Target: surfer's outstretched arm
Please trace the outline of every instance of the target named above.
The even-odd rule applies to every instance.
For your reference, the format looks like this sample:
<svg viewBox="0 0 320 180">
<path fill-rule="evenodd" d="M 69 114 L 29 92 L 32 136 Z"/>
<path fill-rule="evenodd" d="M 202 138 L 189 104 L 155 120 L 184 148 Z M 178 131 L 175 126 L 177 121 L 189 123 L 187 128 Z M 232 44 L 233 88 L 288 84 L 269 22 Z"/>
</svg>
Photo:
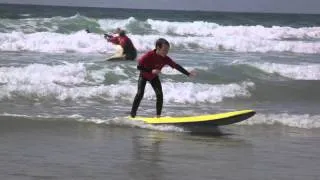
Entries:
<svg viewBox="0 0 320 180">
<path fill-rule="evenodd" d="M 180 65 L 178 64 L 176 64 L 175 66 L 175 70 L 176 69 L 180 72 L 190 77 L 192 77 L 196 75 L 196 72 L 192 70 L 193 71 L 188 72 L 190 71 L 188 71 Z"/>
<path fill-rule="evenodd" d="M 184 68 L 178 64 L 176 64 L 175 69 L 176 69 L 180 72 L 188 76 L 191 74 Z"/>
</svg>

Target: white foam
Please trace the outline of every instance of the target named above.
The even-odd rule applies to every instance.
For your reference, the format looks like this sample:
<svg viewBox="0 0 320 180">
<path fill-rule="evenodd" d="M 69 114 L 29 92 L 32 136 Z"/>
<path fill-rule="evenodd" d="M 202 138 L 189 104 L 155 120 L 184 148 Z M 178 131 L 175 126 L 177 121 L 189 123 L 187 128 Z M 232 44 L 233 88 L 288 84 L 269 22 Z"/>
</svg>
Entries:
<svg viewBox="0 0 320 180">
<path fill-rule="evenodd" d="M 107 31 L 107 32 L 116 28 L 126 29 L 127 26 L 133 23 L 137 23 L 138 22 L 134 17 L 130 17 L 127 19 L 99 19 L 97 22 L 103 30 Z"/>
<path fill-rule="evenodd" d="M 245 121 L 243 121 L 237 124 L 248 125 L 265 124 L 269 125 L 280 124 L 292 127 L 303 128 L 311 129 L 312 128 L 320 128 L 320 116 L 318 115 L 300 114 L 302 115 L 295 114 L 282 113 L 278 114 L 257 114 L 251 118 Z"/>
<path fill-rule="evenodd" d="M 134 98 L 136 91 L 136 80 L 122 80 L 116 84 L 106 85 L 102 84 L 102 77 L 96 77 L 98 75 L 94 75 L 99 81 L 95 82 L 89 81 L 87 77 L 88 73 L 85 67 L 81 62 L 76 64 L 69 64 L 52 66 L 39 64 L 34 64 L 23 67 L 4 67 L 0 68 L 0 83 L 2 83 L 1 89 L 0 98 L 10 98 L 15 95 L 18 95 L 26 97 L 32 96 L 46 98 L 55 98 L 59 100 L 74 99 L 72 100 L 93 98 L 95 97 L 102 98 L 106 100 L 123 100 L 130 101 Z M 204 84 L 188 82 L 184 83 L 163 82 L 163 91 L 165 92 L 164 101 L 170 103 L 170 102 L 179 103 L 200 103 L 204 102 L 209 103 L 214 103 L 222 101 L 225 98 L 246 97 L 250 96 L 248 89 L 252 88 L 255 85 L 251 82 L 247 82 L 226 84 L 214 85 L 216 84 Z M 145 97 L 147 99 L 155 99 L 155 94 L 150 85 L 146 85 Z M 122 68 L 116 69 L 113 70 L 118 71 L 122 74 Z"/>
<path fill-rule="evenodd" d="M 111 44 L 106 42 L 101 36 L 93 34 L 89 34 L 83 31 L 82 31 L 68 35 L 55 33 L 41 32 L 29 34 L 25 34 L 20 32 L 4 33 L 0 33 L 0 50 L 5 51 L 25 51 L 48 52 L 53 53 L 76 52 L 89 53 L 94 52 L 98 53 L 113 52 L 114 48 Z"/>
<path fill-rule="evenodd" d="M 215 85 L 205 84 L 197 84 L 188 82 L 184 83 L 176 83 L 166 82 L 163 86 L 163 91 L 167 93 L 164 98 L 166 102 L 183 103 L 189 103 L 193 104 L 198 103 L 215 103 L 223 101 L 224 98 L 247 97 L 251 96 L 247 88 L 252 88 L 255 84 L 251 82 L 245 82 L 238 84 L 234 83 L 228 84 Z M 150 98 L 150 92 L 145 96 Z"/>
<path fill-rule="evenodd" d="M 36 115 L 34 115 L 18 114 L 6 113 L 7 112 L 0 114 L 0 116 L 6 116 L 17 117 L 26 118 L 34 120 L 45 119 L 56 119 L 54 120 L 60 119 L 60 118 L 65 120 L 66 119 L 84 119 L 84 117 L 83 116 L 78 114 L 68 115 L 52 115 L 48 114 Z"/>
<path fill-rule="evenodd" d="M 29 14 L 20 14 L 20 16 L 25 17 L 29 17 L 31 15 Z"/>
<path fill-rule="evenodd" d="M 259 113 L 254 116 L 244 121 L 234 124 L 237 125 L 245 125 L 249 126 L 260 125 L 278 125 L 280 124 L 286 126 L 298 128 L 311 129 L 320 128 L 320 115 L 298 114 L 278 113 L 280 114 L 263 114 Z M 22 118 L 43 119 L 51 118 L 58 119 L 60 118 L 65 119 L 72 119 L 81 122 L 90 122 L 98 124 L 104 124 L 122 126 L 132 127 L 136 127 L 160 131 L 186 132 L 184 128 L 171 125 L 156 125 L 146 124 L 142 122 L 138 121 L 129 120 L 128 118 L 124 117 L 119 117 L 104 119 L 92 117 L 88 118 L 78 114 L 70 115 L 54 115 L 54 117 L 51 115 L 36 115 L 34 116 L 17 114 L 5 113 L 0 114 L 3 116 L 24 117 Z"/>
<path fill-rule="evenodd" d="M 184 22 L 174 22 L 155 20 L 149 19 L 148 18 L 147 23 L 151 25 L 151 29 L 152 29 L 159 32 L 163 34 L 172 34 L 185 35 L 206 36 L 211 36 L 215 35 L 215 29 L 220 27 L 219 26 L 219 25 L 215 23 L 206 22 L 204 21 Z"/>
<path fill-rule="evenodd" d="M 21 95 L 26 97 L 34 95 L 41 97 L 59 97 L 63 99 L 64 93 L 60 87 L 57 83 L 73 85 L 80 84 L 85 82 L 86 73 L 86 69 L 82 63 L 77 64 L 67 64 L 63 65 L 51 66 L 39 64 L 32 64 L 28 66 L 24 67 L 4 67 L 0 68 L 0 82 L 4 83 L 6 84 L 1 87 L 2 89 L 0 96 L 1 98 L 6 97 L 10 98 L 12 95 L 17 93 Z"/>
<path fill-rule="evenodd" d="M 75 84 L 84 83 L 86 74 L 86 69 L 82 63 L 72 64 L 67 63 L 63 65 L 52 66 L 40 64 L 32 64 L 25 67 L 0 67 L 0 82 L 9 84 L 14 85 L 19 85 L 46 84 L 56 81 L 67 83 L 71 83 Z"/>
<path fill-rule="evenodd" d="M 287 64 L 267 63 L 251 63 L 247 65 L 249 65 L 253 66 L 269 73 L 276 73 L 289 78 L 300 80 L 320 80 L 320 65 L 316 64 L 309 64 L 293 65 Z"/>
<path fill-rule="evenodd" d="M 169 125 L 156 125 L 146 124 L 140 121 L 134 121 L 129 119 L 125 117 L 118 117 L 114 118 L 107 119 L 93 118 L 84 118 L 78 119 L 78 121 L 85 122 L 92 122 L 98 124 L 104 124 L 121 126 L 136 127 L 153 130 L 162 131 L 181 132 L 185 132 L 185 130 L 183 128 L 175 126 Z"/>
<path fill-rule="evenodd" d="M 91 118 L 87 118 L 83 116 L 78 114 L 68 115 L 53 115 L 55 116 L 49 115 L 32 115 L 34 116 L 17 114 L 5 113 L 0 114 L 0 115 L 4 116 L 8 116 L 26 118 L 34 120 L 39 120 L 50 119 L 54 118 L 56 120 L 60 119 L 64 120 L 68 119 L 74 121 L 99 124 L 103 124 L 120 126 L 129 127 L 135 127 L 159 131 L 172 132 L 186 132 L 183 128 L 171 125 L 156 125 L 146 124 L 140 121 L 134 121 L 129 119 L 125 117 L 121 117 L 109 118 L 104 119 L 92 117 Z"/>
<path fill-rule="evenodd" d="M 269 27 L 265 27 L 260 25 L 250 26 L 222 26 L 213 22 L 198 21 L 188 22 L 175 22 L 156 20 L 148 19 L 146 23 L 150 24 L 153 30 L 161 32 L 163 34 L 168 34 L 172 33 L 180 35 L 206 36 L 211 36 L 226 37 L 230 36 L 251 37 L 256 37 L 260 39 L 271 39 L 275 40 L 288 39 L 307 39 L 320 38 L 320 27 L 304 27 L 300 28 L 284 27 L 277 26 Z"/>
<path fill-rule="evenodd" d="M 212 23 L 199 21 L 193 22 L 173 22 L 154 20 L 149 19 L 144 22 L 139 21 L 131 17 L 132 18 L 122 20 L 108 19 L 97 20 L 103 30 L 109 31 L 116 27 L 128 28 L 133 24 L 140 26 L 141 30 L 148 32 L 152 30 L 153 34 L 136 34 L 129 32 L 130 37 L 138 50 L 139 51 L 146 51 L 154 48 L 154 41 L 160 37 L 163 37 L 169 40 L 173 48 L 187 49 L 191 51 L 199 50 L 228 50 L 242 52 L 286 52 L 320 54 L 320 27 L 305 27 L 301 28 L 281 27 L 276 26 L 272 27 L 256 26 L 223 26 Z M 0 33 L 0 51 L 29 51 L 57 53 L 70 52 L 95 53 L 111 53 L 115 51 L 112 43 L 107 43 L 101 35 L 93 33 L 87 33 L 83 31 L 76 32 L 69 34 L 63 34 L 55 33 L 58 27 L 52 26 L 45 32 L 40 32 L 25 34 L 20 28 L 12 28 L 17 30 L 9 33 Z M 144 24 L 149 24 L 152 28 L 148 30 L 149 27 Z M 30 26 L 36 26 L 33 21 Z"/>
</svg>

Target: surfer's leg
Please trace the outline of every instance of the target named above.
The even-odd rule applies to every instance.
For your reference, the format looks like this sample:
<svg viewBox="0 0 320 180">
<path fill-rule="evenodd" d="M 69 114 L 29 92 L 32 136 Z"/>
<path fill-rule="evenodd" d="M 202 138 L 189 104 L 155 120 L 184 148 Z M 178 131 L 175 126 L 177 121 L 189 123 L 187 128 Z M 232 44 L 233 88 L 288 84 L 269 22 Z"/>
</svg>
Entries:
<svg viewBox="0 0 320 180">
<path fill-rule="evenodd" d="M 132 50 L 132 51 L 127 52 L 125 55 L 126 60 L 135 60 L 137 56 L 137 54 L 136 50 Z"/>
<path fill-rule="evenodd" d="M 160 117 L 163 105 L 163 96 L 162 87 L 159 77 L 157 77 L 150 81 L 150 82 L 155 92 L 156 96 L 156 103 L 157 117 Z"/>
<path fill-rule="evenodd" d="M 139 77 L 138 84 L 138 88 L 136 96 L 135 96 L 131 111 L 131 117 L 135 117 L 136 115 L 137 110 L 143 97 L 146 84 L 146 80 L 140 75 Z"/>
</svg>

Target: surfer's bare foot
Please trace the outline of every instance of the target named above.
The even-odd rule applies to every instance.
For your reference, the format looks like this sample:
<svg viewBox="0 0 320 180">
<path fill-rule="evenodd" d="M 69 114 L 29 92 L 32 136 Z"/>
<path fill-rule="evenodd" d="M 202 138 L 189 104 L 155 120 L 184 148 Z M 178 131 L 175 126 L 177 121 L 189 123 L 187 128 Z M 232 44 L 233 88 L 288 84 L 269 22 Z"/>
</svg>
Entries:
<svg viewBox="0 0 320 180">
<path fill-rule="evenodd" d="M 162 116 L 160 115 L 155 116 L 158 118 L 159 118 Z"/>
</svg>

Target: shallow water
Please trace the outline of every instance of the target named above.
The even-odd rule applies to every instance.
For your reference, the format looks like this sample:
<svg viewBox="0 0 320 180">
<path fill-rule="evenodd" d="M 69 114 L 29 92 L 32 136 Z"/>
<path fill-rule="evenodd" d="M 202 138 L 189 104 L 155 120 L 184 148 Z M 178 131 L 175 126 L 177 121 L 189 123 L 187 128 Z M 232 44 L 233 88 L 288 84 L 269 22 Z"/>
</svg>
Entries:
<svg viewBox="0 0 320 180">
<path fill-rule="evenodd" d="M 320 161 L 318 155 L 320 131 L 300 129 L 274 125 L 270 126 L 257 125 L 253 126 L 226 126 L 207 133 L 167 132 L 149 130 L 124 126 L 114 126 L 90 123 L 82 123 L 71 121 L 48 121 L 19 118 L 1 118 L 0 158 L 1 162 L 0 169 L 1 179 L 133 179 L 277 179 L 281 180 L 288 179 L 319 179 L 318 169 Z"/>
</svg>

